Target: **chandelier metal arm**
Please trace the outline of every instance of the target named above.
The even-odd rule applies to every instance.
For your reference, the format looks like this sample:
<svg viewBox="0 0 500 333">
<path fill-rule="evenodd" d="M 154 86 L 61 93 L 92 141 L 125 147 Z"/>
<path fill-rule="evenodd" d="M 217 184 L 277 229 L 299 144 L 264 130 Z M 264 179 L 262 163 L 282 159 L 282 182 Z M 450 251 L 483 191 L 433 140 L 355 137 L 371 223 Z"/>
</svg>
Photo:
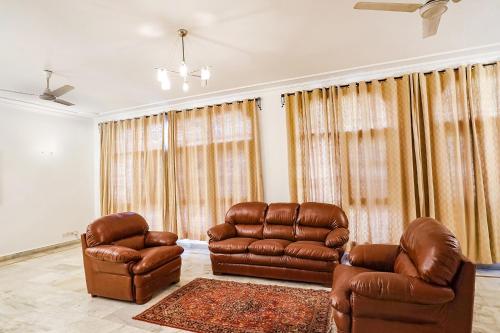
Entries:
<svg viewBox="0 0 500 333">
<path fill-rule="evenodd" d="M 187 78 L 189 77 L 196 78 L 200 79 L 202 87 L 206 87 L 207 83 L 210 78 L 210 68 L 207 66 L 191 71 L 190 72 L 185 60 L 185 49 L 184 38 L 189 32 L 185 29 L 179 29 L 178 32 L 180 38 L 181 36 L 182 50 L 182 62 L 180 67 L 178 71 L 168 69 L 164 67 L 156 67 L 157 75 L 157 80 L 161 82 L 161 86 L 163 90 L 169 90 L 171 87 L 171 83 L 167 73 L 175 74 L 184 79 L 182 86 L 183 91 L 186 92 L 189 90 L 189 84 Z"/>
<path fill-rule="evenodd" d="M 198 70 L 194 70 L 188 73 L 188 76 L 197 78 L 201 78 L 201 75 L 197 74 L 195 74 L 201 72 L 201 69 L 196 69 Z M 164 70 L 169 73 L 176 74 L 180 76 L 180 72 L 178 71 L 172 70 L 162 67 L 156 67 L 153 69 L 157 70 L 162 69 L 160 70 Z"/>
</svg>

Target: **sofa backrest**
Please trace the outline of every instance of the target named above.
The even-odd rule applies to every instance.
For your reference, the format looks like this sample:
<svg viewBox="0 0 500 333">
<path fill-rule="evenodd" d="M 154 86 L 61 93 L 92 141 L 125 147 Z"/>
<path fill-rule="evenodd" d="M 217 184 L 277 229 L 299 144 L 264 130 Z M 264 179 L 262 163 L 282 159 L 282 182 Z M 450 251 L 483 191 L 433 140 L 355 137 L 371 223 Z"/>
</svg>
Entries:
<svg viewBox="0 0 500 333">
<path fill-rule="evenodd" d="M 268 206 L 266 203 L 260 202 L 245 202 L 243 203 L 239 203 L 231 207 L 226 214 L 225 218 L 225 222 L 235 226 L 237 237 L 247 237 L 261 239 L 263 238 L 263 224 Z"/>
<path fill-rule="evenodd" d="M 120 245 L 136 249 L 140 249 L 144 248 L 144 236 L 149 227 L 145 219 L 139 214 L 131 212 L 125 212 L 104 216 L 96 220 L 87 227 L 86 238 L 87 246 L 91 247 L 99 245 Z"/>
<path fill-rule="evenodd" d="M 266 239 L 283 239 L 291 241 L 295 241 L 295 224 L 300 206 L 296 203 L 271 203 L 268 207 L 265 219 L 263 233 L 263 237 Z"/>
<path fill-rule="evenodd" d="M 348 221 L 346 216 L 342 209 L 332 204 L 307 202 L 300 205 L 296 226 L 295 240 L 300 241 L 315 241 L 324 242 L 329 232 L 338 227 L 348 228 Z"/>
<path fill-rule="evenodd" d="M 394 270 L 397 273 L 415 276 L 417 274 L 422 279 L 428 282 L 444 286 L 449 286 L 457 272 L 462 260 L 462 256 L 458 240 L 444 225 L 432 218 L 420 218 L 413 221 L 408 227 L 402 235 L 400 244 L 402 251 L 396 259 Z"/>
<path fill-rule="evenodd" d="M 307 202 L 300 205 L 296 203 L 272 203 L 268 205 L 261 202 L 246 202 L 236 204 L 229 209 L 225 217 L 225 222 L 235 226 L 237 237 L 247 237 L 261 239 L 283 239 L 293 241 L 315 241 L 324 242 L 329 232 L 336 228 L 341 227 L 348 228 L 348 221 L 346 216 L 342 209 L 332 204 Z"/>
</svg>

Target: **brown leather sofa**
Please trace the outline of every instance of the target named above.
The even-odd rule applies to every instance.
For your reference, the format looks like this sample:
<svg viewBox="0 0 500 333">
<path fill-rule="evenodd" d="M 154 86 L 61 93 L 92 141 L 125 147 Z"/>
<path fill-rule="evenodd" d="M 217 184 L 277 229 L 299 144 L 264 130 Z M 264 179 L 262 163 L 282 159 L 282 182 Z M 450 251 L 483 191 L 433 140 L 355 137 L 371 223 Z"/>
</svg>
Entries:
<svg viewBox="0 0 500 333">
<path fill-rule="evenodd" d="M 352 266 L 340 265 L 335 269 L 333 287 L 331 295 L 332 317 L 339 333 L 360 333 L 373 332 L 396 333 L 471 333 L 472 325 L 475 273 L 475 266 L 462 256 L 458 242 L 454 235 L 440 223 L 431 218 L 421 218 L 412 222 L 402 236 L 400 245 L 358 245 L 350 252 L 350 262 Z"/>
<path fill-rule="evenodd" d="M 293 203 L 274 203 L 269 205 L 261 202 L 238 203 L 230 208 L 225 217 L 225 223 L 215 226 L 208 231 L 213 274 L 230 274 L 319 283 L 331 287 L 333 271 L 342 255 L 349 236 L 347 217 L 341 209 L 334 205 L 318 203 L 304 203 L 300 205 Z"/>
<path fill-rule="evenodd" d="M 115 299 L 133 301 L 140 305 L 150 300 L 154 292 L 171 284 L 179 281 L 181 269 L 181 255 L 184 251 L 182 247 L 176 245 L 177 235 L 169 232 L 160 232 L 148 231 L 148 225 L 143 217 L 135 213 L 128 212 L 109 215 L 100 218 L 88 226 L 86 233 L 81 235 L 81 240 L 87 289 L 92 296 L 101 296 Z"/>
</svg>

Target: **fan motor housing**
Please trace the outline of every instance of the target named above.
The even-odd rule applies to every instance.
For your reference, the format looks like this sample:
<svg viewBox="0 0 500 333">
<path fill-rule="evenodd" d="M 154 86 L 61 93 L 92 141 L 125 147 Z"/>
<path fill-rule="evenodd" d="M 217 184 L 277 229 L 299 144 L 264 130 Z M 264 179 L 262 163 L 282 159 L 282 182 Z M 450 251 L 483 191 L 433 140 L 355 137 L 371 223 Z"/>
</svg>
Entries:
<svg viewBox="0 0 500 333">
<path fill-rule="evenodd" d="M 424 4 L 420 9 L 420 14 L 422 18 L 430 18 L 444 14 L 447 10 L 448 9 L 447 4 L 449 0 L 432 0 Z"/>
<path fill-rule="evenodd" d="M 56 97 L 52 95 L 45 93 L 39 96 L 39 97 L 44 100 L 48 100 L 51 101 L 56 99 Z"/>
</svg>

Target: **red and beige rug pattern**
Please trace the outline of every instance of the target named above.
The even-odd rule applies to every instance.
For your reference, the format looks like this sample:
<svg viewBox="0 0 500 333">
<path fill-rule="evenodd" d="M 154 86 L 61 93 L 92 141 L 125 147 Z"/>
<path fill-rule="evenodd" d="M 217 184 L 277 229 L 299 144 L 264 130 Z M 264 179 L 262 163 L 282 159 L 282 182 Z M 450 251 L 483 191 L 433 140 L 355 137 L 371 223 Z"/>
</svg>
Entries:
<svg viewBox="0 0 500 333">
<path fill-rule="evenodd" d="M 201 333 L 265 333 L 269 332 L 276 333 L 289 332 L 322 333 L 327 332 L 329 302 L 328 291 L 246 283 L 198 278 L 177 290 L 150 308 L 133 318 L 135 319 L 170 327 Z"/>
</svg>

